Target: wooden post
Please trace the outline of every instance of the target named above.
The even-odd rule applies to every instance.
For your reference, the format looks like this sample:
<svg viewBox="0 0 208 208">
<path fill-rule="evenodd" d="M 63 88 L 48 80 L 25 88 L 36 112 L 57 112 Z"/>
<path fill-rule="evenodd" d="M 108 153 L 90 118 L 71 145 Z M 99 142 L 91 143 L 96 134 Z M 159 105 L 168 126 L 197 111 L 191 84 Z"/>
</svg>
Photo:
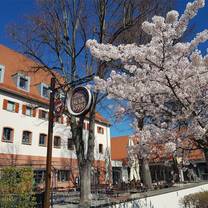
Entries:
<svg viewBox="0 0 208 208">
<path fill-rule="evenodd" d="M 44 208 L 49 208 L 50 206 L 50 200 L 51 182 L 51 172 L 52 154 L 52 148 L 53 132 L 54 108 L 55 87 L 55 78 L 51 78 L 50 91 L 51 89 L 50 95 L 49 112 L 48 130 L 48 134 L 47 151 L 46 169 L 45 181 L 45 185 L 44 202 Z"/>
</svg>

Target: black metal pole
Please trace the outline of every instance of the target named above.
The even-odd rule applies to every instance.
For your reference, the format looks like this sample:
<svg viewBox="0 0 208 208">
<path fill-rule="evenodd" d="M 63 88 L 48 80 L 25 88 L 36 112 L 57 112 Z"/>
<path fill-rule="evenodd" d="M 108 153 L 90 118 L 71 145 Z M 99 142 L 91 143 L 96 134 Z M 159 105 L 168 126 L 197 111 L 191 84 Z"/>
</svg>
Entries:
<svg viewBox="0 0 208 208">
<path fill-rule="evenodd" d="M 55 88 L 55 78 L 51 78 L 50 91 L 51 89 L 50 95 L 49 112 L 48 130 L 48 134 L 47 151 L 46 169 L 45 181 L 45 185 L 44 202 L 44 208 L 49 208 L 50 206 L 50 198 L 51 180 L 51 172 L 52 154 L 52 141 L 53 135 L 54 111 L 54 106 Z"/>
</svg>

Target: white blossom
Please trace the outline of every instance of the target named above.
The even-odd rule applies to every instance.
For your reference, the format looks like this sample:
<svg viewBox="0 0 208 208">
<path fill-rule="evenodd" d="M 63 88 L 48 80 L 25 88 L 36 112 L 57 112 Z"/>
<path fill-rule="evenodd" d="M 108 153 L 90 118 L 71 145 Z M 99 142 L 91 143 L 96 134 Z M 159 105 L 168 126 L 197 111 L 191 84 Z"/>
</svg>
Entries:
<svg viewBox="0 0 208 208">
<path fill-rule="evenodd" d="M 178 20 L 179 14 L 177 11 L 173 10 L 169 12 L 168 12 L 166 16 L 166 23 L 171 24 L 177 23 L 175 22 Z"/>
<path fill-rule="evenodd" d="M 124 74 L 118 71 L 112 71 L 108 79 L 95 78 L 95 89 L 103 92 L 108 93 L 109 98 L 123 99 L 129 102 L 129 107 L 137 119 L 134 125 L 135 129 L 135 136 L 140 138 L 139 147 L 140 155 L 146 156 L 152 151 L 151 144 L 167 143 L 167 148 L 171 151 L 176 148 L 173 144 L 177 136 L 169 129 L 167 124 L 161 118 L 166 118 L 169 116 L 171 125 L 175 125 L 178 121 L 188 120 L 190 121 L 186 136 L 194 135 L 197 138 L 202 138 L 207 129 L 208 116 L 202 104 L 208 102 L 208 93 L 206 93 L 208 84 L 208 55 L 203 56 L 198 49 L 198 45 L 208 40 L 208 29 L 197 34 L 195 38 L 189 42 L 181 42 L 179 41 L 188 27 L 189 22 L 205 4 L 205 0 L 196 0 L 191 3 L 188 3 L 184 12 L 180 17 L 177 11 L 171 11 L 167 13 L 166 18 L 157 16 L 153 17 L 151 22 L 145 21 L 142 25 L 143 30 L 151 36 L 151 41 L 145 45 L 141 45 L 131 44 L 114 46 L 109 44 L 100 44 L 95 40 L 88 40 L 87 44 L 93 56 L 101 60 L 106 61 L 119 60 L 123 65 L 126 71 Z M 156 127 L 153 122 L 145 125 L 141 130 L 138 126 L 138 121 L 144 116 L 154 118 L 160 126 Z M 168 103 L 176 102 L 179 109 L 175 108 Z M 122 109 L 121 114 L 126 110 Z"/>
</svg>

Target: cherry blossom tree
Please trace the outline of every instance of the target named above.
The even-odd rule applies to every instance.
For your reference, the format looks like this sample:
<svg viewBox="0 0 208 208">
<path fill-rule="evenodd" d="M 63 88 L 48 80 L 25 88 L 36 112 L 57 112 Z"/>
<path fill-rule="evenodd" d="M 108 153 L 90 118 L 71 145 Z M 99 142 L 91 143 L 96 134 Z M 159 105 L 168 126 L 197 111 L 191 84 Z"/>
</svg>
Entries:
<svg viewBox="0 0 208 208">
<path fill-rule="evenodd" d="M 107 93 L 109 98 L 115 98 L 124 100 L 129 102 L 127 108 L 133 112 L 136 118 L 135 130 L 138 137 L 140 137 L 140 147 L 138 151 L 146 158 L 146 150 L 148 153 L 148 144 L 151 139 L 150 135 L 154 135 L 153 139 L 160 143 L 164 138 L 163 129 L 174 129 L 181 121 L 186 121 L 186 135 L 182 138 L 190 138 L 190 134 L 196 146 L 204 151 L 207 164 L 208 166 L 208 141 L 207 102 L 208 95 L 207 91 L 208 77 L 208 55 L 203 56 L 198 48 L 198 45 L 208 40 L 208 29 L 197 34 L 196 37 L 189 42 L 180 42 L 181 38 L 188 29 L 189 22 L 205 4 L 205 0 L 196 0 L 191 3 L 188 3 L 184 12 L 180 17 L 178 11 L 172 11 L 168 12 L 165 18 L 160 16 L 154 16 L 151 22 L 145 21 L 142 25 L 144 31 L 151 36 L 150 42 L 144 45 L 129 44 L 123 45 L 100 44 L 95 40 L 88 40 L 87 44 L 93 56 L 100 60 L 109 62 L 120 61 L 123 65 L 125 72 L 116 71 L 112 71 L 108 79 L 104 80 L 97 77 L 95 79 L 95 90 L 100 90 L 104 93 Z M 127 110 L 120 106 L 120 113 Z"/>
</svg>

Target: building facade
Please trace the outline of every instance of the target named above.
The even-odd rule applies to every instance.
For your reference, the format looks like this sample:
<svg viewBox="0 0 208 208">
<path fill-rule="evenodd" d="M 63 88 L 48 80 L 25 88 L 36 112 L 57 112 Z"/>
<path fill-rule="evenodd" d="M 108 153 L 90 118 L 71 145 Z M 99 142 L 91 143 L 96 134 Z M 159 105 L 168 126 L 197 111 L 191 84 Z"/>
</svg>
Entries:
<svg viewBox="0 0 208 208">
<path fill-rule="evenodd" d="M 24 56 L 0 44 L 0 133 L 1 137 L 0 144 L 0 167 L 11 166 L 31 166 L 35 174 L 35 182 L 41 186 L 43 183 L 46 166 L 47 138 L 48 130 L 48 109 L 49 97 L 48 88 L 51 76 L 47 71 L 40 70 L 37 64 Z M 53 187 L 72 187 L 78 184 L 78 168 L 74 144 L 71 138 L 70 123 L 70 118 L 65 115 L 55 119 L 54 129 L 52 157 L 53 181 L 52 179 Z M 108 169 L 107 165 L 110 159 L 110 127 L 109 122 L 98 113 L 96 113 L 95 136 L 95 148 L 94 153 L 95 157 L 94 168 L 91 175 L 98 178 L 92 180 L 101 183 L 106 183 L 109 179 Z M 83 140 L 87 141 L 88 135 L 88 121 L 86 118 L 83 133 Z"/>
<path fill-rule="evenodd" d="M 157 184 L 159 182 L 166 182 L 170 183 L 173 181 L 178 181 L 182 182 L 203 180 L 207 180 L 206 165 L 205 158 L 203 153 L 201 149 L 193 150 L 189 150 L 183 151 L 183 157 L 177 156 L 175 159 L 172 155 L 168 158 L 162 156 L 164 151 L 164 146 L 160 147 L 159 146 L 154 146 L 160 155 L 160 157 L 155 157 L 155 155 L 150 155 L 149 163 L 152 181 Z M 117 137 L 111 137 L 111 148 L 112 170 L 112 175 L 113 183 L 116 184 L 124 182 L 124 183 L 128 183 L 133 180 L 142 180 L 141 173 L 141 169 L 140 164 L 137 158 L 130 158 L 133 156 L 128 154 L 128 147 L 134 145 L 134 143 L 131 136 L 119 136 Z M 178 178 L 175 178 L 174 174 L 177 167 L 178 174 L 177 172 Z"/>
</svg>

